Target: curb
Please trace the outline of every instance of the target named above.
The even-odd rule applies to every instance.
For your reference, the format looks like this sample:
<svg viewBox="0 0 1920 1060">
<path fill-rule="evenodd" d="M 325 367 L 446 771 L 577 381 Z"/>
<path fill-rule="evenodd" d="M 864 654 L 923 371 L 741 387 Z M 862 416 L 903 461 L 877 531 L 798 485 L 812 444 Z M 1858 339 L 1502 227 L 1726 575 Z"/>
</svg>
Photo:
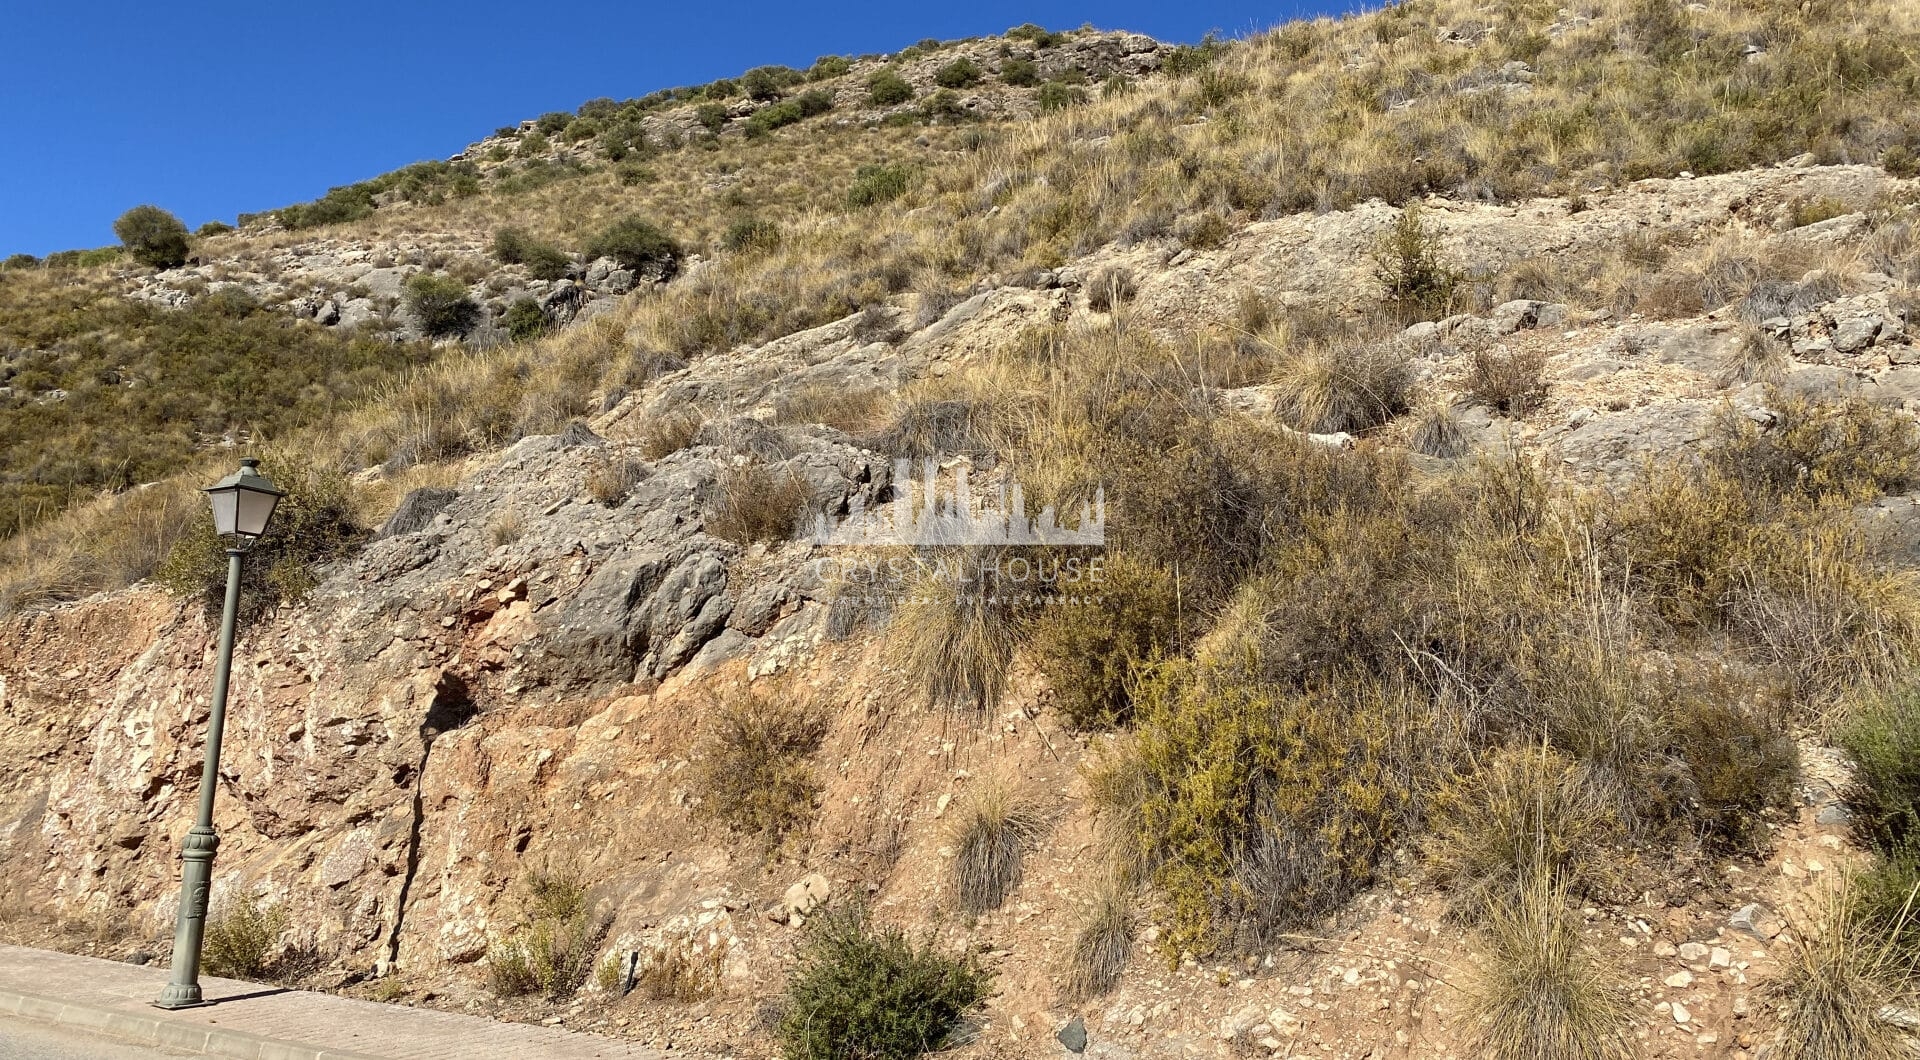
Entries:
<svg viewBox="0 0 1920 1060">
<path fill-rule="evenodd" d="M 382 1060 L 368 1054 L 318 1048 L 244 1032 L 169 1019 L 155 1010 L 153 1014 L 56 1000 L 0 988 L 0 1013 L 120 1039 L 129 1043 L 189 1051 L 199 1055 L 246 1060 Z"/>
</svg>

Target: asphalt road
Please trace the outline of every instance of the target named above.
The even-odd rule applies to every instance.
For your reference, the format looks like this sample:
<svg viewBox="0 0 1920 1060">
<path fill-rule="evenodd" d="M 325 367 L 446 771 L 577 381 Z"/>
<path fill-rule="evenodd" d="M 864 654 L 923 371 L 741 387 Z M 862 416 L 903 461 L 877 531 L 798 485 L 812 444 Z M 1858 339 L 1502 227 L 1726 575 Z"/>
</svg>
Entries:
<svg viewBox="0 0 1920 1060">
<path fill-rule="evenodd" d="M 93 1037 L 54 1025 L 0 1016 L 0 1060 L 156 1060 L 194 1055 L 175 1051 L 124 1044 L 114 1039 Z"/>
</svg>

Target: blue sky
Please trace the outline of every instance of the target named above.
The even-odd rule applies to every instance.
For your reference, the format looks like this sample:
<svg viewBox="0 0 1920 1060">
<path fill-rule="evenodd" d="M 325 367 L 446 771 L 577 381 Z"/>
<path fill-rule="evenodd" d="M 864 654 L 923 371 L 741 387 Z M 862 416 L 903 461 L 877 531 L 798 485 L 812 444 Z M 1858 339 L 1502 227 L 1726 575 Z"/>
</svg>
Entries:
<svg viewBox="0 0 1920 1060">
<path fill-rule="evenodd" d="M 1174 41 L 1194 41 L 1210 30 L 1236 36 L 1309 13 L 1349 8 L 1320 0 L 1064 3 L 1020 2 L 807 4 L 633 3 L 363 2 L 304 4 L 186 0 L 171 4 L 117 0 L 79 5 L 13 0 L 0 35 L 0 99 L 9 129 L 0 140 L 0 256 L 111 244 L 113 219 L 133 205 L 150 201 L 177 214 L 190 225 L 310 199 L 328 189 L 423 159 L 446 157 L 502 125 L 598 97 L 633 98 L 661 87 L 699 83 L 771 62 L 804 67 L 820 54 L 892 51 L 921 39 L 987 35 L 1030 20 L 1055 29 L 1083 25 L 1130 29 Z"/>
</svg>

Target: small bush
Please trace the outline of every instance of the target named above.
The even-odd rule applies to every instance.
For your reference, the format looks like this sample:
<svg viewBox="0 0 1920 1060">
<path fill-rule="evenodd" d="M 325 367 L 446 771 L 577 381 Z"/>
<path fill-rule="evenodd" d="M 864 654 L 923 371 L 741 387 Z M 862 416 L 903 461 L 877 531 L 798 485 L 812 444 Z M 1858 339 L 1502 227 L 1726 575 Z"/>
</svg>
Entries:
<svg viewBox="0 0 1920 1060">
<path fill-rule="evenodd" d="M 1176 654 L 1183 648 L 1179 637 L 1180 599 L 1171 575 L 1124 555 L 1111 555 L 1104 564 L 1098 585 L 1090 587 L 1095 595 L 1084 603 L 1049 605 L 1034 622 L 1028 646 L 1038 669 L 1047 679 L 1057 709 L 1072 727 L 1085 730 L 1126 725 L 1133 711 L 1128 687 L 1136 669 L 1162 655 Z"/>
<path fill-rule="evenodd" d="M 1094 275 L 1088 286 L 1088 306 L 1096 312 L 1109 312 L 1132 299 L 1136 291 L 1135 280 L 1132 270 L 1122 267 L 1104 268 Z"/>
<path fill-rule="evenodd" d="M 911 172 L 904 166 L 867 164 L 858 168 L 847 196 L 848 205 L 854 208 L 868 207 L 893 200 L 906 193 L 910 182 Z"/>
<path fill-rule="evenodd" d="M 1778 1060 L 1891 1060 L 1913 1056 L 1915 1042 L 1909 1030 L 1881 1015 L 1888 1005 L 1911 1005 L 1916 987 L 1911 959 L 1902 954 L 1893 934 L 1861 917 L 1844 889 L 1828 896 L 1819 923 L 1797 937 L 1781 959 L 1781 966 L 1768 991 L 1780 1004 L 1777 1037 L 1770 1055 Z"/>
<path fill-rule="evenodd" d="M 809 81 L 821 81 L 843 76 L 850 72 L 852 67 L 852 60 L 845 56 L 830 55 L 819 57 L 806 73 Z"/>
<path fill-rule="evenodd" d="M 523 536 L 525 528 L 524 520 L 518 509 L 508 508 L 495 514 L 486 524 L 486 537 L 489 547 L 496 548 L 513 544 Z"/>
<path fill-rule="evenodd" d="M 1674 705 L 1671 741 L 1685 764 L 1697 829 L 1708 844 L 1721 852 L 1752 854 L 1763 852 L 1770 842 L 1764 818 L 1767 813 L 1790 803 L 1799 760 L 1786 710 L 1777 707 L 1760 714 L 1744 708 L 1729 695 L 1686 697 Z"/>
<path fill-rule="evenodd" d="M 777 472 L 757 463 L 727 467 L 721 472 L 716 487 L 716 495 L 704 518 L 708 534 L 745 546 L 758 542 L 778 542 L 790 538 L 798 527 L 810 499 L 804 482 L 790 472 Z"/>
<path fill-rule="evenodd" d="M 696 754 L 692 788 L 701 798 L 700 811 L 739 834 L 761 837 L 771 849 L 786 832 L 811 818 L 820 787 L 808 762 L 826 734 L 825 720 L 807 705 L 790 700 L 776 701 L 747 690 L 731 693 L 709 711 L 710 724 Z"/>
<path fill-rule="evenodd" d="M 492 248 L 495 258 L 503 264 L 524 264 L 531 278 L 552 281 L 564 277 L 572 265 L 570 257 L 557 248 L 534 239 L 521 230 L 513 228 L 503 228 L 496 231 Z"/>
<path fill-rule="evenodd" d="M 684 410 L 666 415 L 650 425 L 641 435 L 640 444 L 643 457 L 648 460 L 658 460 L 691 446 L 706 421 L 699 413 L 688 410 Z"/>
<path fill-rule="evenodd" d="M 206 222 L 193 232 L 196 237 L 203 238 L 230 233 L 235 230 L 233 226 L 219 220 L 211 220 Z"/>
<path fill-rule="evenodd" d="M 736 253 L 751 250 L 771 250 L 778 246 L 780 239 L 780 228 L 774 222 L 750 216 L 738 218 L 731 223 L 722 238 L 722 243 L 728 250 Z"/>
<path fill-rule="evenodd" d="M 611 917 L 593 906 L 588 888 L 578 877 L 567 871 L 537 871 L 522 880 L 521 922 L 507 938 L 493 945 L 486 961 L 490 985 L 497 997 L 513 997 L 537 994 L 553 1002 L 569 999 L 595 974 L 594 957 L 610 926 Z"/>
<path fill-rule="evenodd" d="M 280 937 L 290 920 L 284 905 L 241 900 L 209 916 L 205 925 L 203 947 L 205 970 L 210 975 L 247 980 L 256 980 L 266 976 L 272 971 Z"/>
<path fill-rule="evenodd" d="M 157 206 L 141 205 L 130 209 L 114 222 L 113 229 L 128 254 L 140 263 L 159 269 L 173 268 L 185 263 L 189 251 L 188 230 L 178 218 Z"/>
<path fill-rule="evenodd" d="M 742 90 L 753 100 L 763 102 L 779 99 L 789 81 L 789 75 L 793 72 L 784 67 L 764 66 L 749 70 L 741 79 Z"/>
<path fill-rule="evenodd" d="M 935 83 L 941 87 L 952 89 L 963 89 L 978 84 L 984 77 L 983 70 L 969 58 L 963 56 L 937 68 L 934 75 Z"/>
<path fill-rule="evenodd" d="M 356 547 L 366 534 L 357 524 L 351 490 L 344 476 L 330 467 L 305 463 L 289 456 L 270 456 L 262 468 L 287 495 L 281 499 L 265 535 L 252 545 L 242 569 L 240 615 L 243 621 L 255 619 L 274 606 L 303 600 L 317 580 L 317 568 Z M 225 545 L 215 534 L 211 516 L 203 510 L 190 531 L 175 543 L 154 577 L 172 591 L 199 600 L 210 619 L 223 611 L 228 569 Z"/>
<path fill-rule="evenodd" d="M 503 319 L 503 325 L 514 341 L 529 341 L 545 333 L 550 327 L 550 322 L 545 312 L 533 298 L 522 296 L 511 303 Z"/>
<path fill-rule="evenodd" d="M 720 991 L 727 948 L 724 942 L 701 952 L 688 940 L 676 939 L 647 953 L 635 974 L 635 989 L 645 998 L 656 1001 L 693 1002 L 715 997 Z"/>
<path fill-rule="evenodd" d="M 1478 1054 L 1491 1060 L 1535 1060 L 1549 1056 L 1561 1060 L 1627 1060 L 1636 1054 L 1632 1033 L 1632 999 L 1622 975 L 1582 944 L 1578 918 L 1566 905 L 1564 896 L 1543 881 L 1532 882 L 1492 909 L 1484 933 L 1486 952 L 1471 997 L 1471 1012 L 1480 1026 Z"/>
<path fill-rule="evenodd" d="M 863 910 L 843 906 L 808 920 L 796 963 L 789 974 L 785 1013 L 776 1032 L 783 1056 L 791 1060 L 911 1060 L 946 1046 L 964 1015 L 986 996 L 992 976 L 971 957 L 950 957 L 938 952 L 930 941 L 916 944 L 897 928 L 872 925 Z"/>
<path fill-rule="evenodd" d="M 1410 409 L 1415 379 L 1410 355 L 1395 343 L 1329 344 L 1313 343 L 1284 353 L 1276 378 L 1276 410 L 1296 429 L 1317 433 L 1367 430 L 1384 424 Z"/>
<path fill-rule="evenodd" d="M 630 160 L 619 163 L 615 168 L 615 175 L 619 184 L 624 187 L 634 187 L 652 184 L 658 179 L 656 171 L 644 163 Z"/>
<path fill-rule="evenodd" d="M 1907 417 L 1863 399 L 1850 397 L 1827 400 L 1770 392 L 1767 401 L 1773 420 L 1765 426 L 1727 406 L 1714 422 L 1708 461 L 1724 474 L 1760 496 L 1796 494 L 1811 498 L 1873 495 L 1900 488 L 1920 478 L 1920 429 Z"/>
<path fill-rule="evenodd" d="M 1853 787 L 1848 796 L 1860 838 L 1877 849 L 1890 854 L 1908 847 L 1911 839 L 1920 839 L 1920 691 L 1909 687 L 1866 698 L 1835 733 L 1836 743 L 1848 752 L 1856 764 Z"/>
<path fill-rule="evenodd" d="M 481 309 L 468 294 L 467 286 L 453 277 L 422 272 L 408 278 L 405 287 L 405 303 L 425 334 L 432 337 L 454 337 L 466 335 L 480 321 Z"/>
<path fill-rule="evenodd" d="M 695 110 L 696 121 L 710 132 L 718 133 L 730 122 L 730 111 L 726 105 L 716 102 L 701 103 Z"/>
<path fill-rule="evenodd" d="M 595 502 L 609 508 L 615 508 L 624 503 L 635 485 L 643 481 L 647 473 L 646 464 L 628 457 L 609 454 L 604 449 L 599 458 L 587 474 L 585 484 L 589 494 Z"/>
<path fill-rule="evenodd" d="M 1415 206 L 1404 209 L 1386 234 L 1376 244 L 1372 252 L 1375 281 L 1381 286 L 1387 307 L 1404 323 L 1437 319 L 1451 311 L 1459 281 L 1458 272 L 1443 261 L 1440 234 L 1427 224 L 1422 213 Z"/>
<path fill-rule="evenodd" d="M 1005 84 L 1015 87 L 1032 87 L 1040 83 L 1041 78 L 1037 65 L 1028 59 L 1010 58 L 1001 62 L 998 75 Z"/>
<path fill-rule="evenodd" d="M 1504 415 L 1522 417 L 1535 410 L 1544 402 L 1548 389 L 1544 374 L 1546 362 L 1546 352 L 1535 349 L 1502 350 L 1481 348 L 1472 351 L 1464 386 L 1469 397 Z"/>
<path fill-rule="evenodd" d="M 1117 985 L 1126 965 L 1133 938 L 1133 920 L 1130 909 L 1131 891 L 1120 878 L 1110 877 L 1096 891 L 1092 907 L 1078 929 L 1070 953 L 1066 995 L 1072 1000 L 1086 1000 L 1103 995 Z"/>
<path fill-rule="evenodd" d="M 1790 206 L 1789 228 L 1800 228 L 1845 215 L 1852 212 L 1852 208 L 1844 202 L 1830 197 L 1798 198 Z"/>
<path fill-rule="evenodd" d="M 652 223 L 638 217 L 628 216 L 615 221 L 591 241 L 586 252 L 589 258 L 609 257 L 619 262 L 622 268 L 633 271 L 636 275 L 669 279 L 677 273 L 682 250 L 677 241 Z"/>
<path fill-rule="evenodd" d="M 1082 88 L 1055 81 L 1049 81 L 1041 86 L 1036 96 L 1036 100 L 1040 110 L 1044 112 L 1050 112 L 1062 110 L 1085 103 L 1088 98 L 1087 92 Z"/>
<path fill-rule="evenodd" d="M 875 106 L 889 107 L 910 101 L 914 95 L 914 90 L 911 84 L 896 71 L 891 69 L 883 69 L 870 76 L 867 83 L 868 89 L 868 102 Z"/>
<path fill-rule="evenodd" d="M 952 880 L 957 903 L 964 913 L 975 916 L 999 907 L 1022 880 L 1025 849 L 1037 836 L 1041 825 L 1037 817 L 1017 804 L 1017 795 L 1007 786 L 990 782 L 978 790 L 951 826 L 955 851 Z"/>
</svg>

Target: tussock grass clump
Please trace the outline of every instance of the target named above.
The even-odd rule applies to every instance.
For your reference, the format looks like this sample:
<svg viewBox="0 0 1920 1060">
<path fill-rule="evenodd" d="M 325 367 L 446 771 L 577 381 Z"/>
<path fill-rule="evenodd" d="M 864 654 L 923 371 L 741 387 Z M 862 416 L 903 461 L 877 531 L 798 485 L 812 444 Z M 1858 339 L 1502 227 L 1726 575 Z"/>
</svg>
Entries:
<svg viewBox="0 0 1920 1060">
<path fill-rule="evenodd" d="M 550 868 L 529 873 L 521 880 L 520 921 L 508 936 L 492 945 L 486 960 L 490 989 L 499 997 L 516 997 L 537 994 L 553 1002 L 570 998 L 594 975 L 596 951 L 611 925 L 611 915 L 596 907 L 587 884 L 571 870 Z"/>
<path fill-rule="evenodd" d="M 1025 849 L 1037 836 L 1042 824 L 1037 814 L 1020 804 L 1018 795 L 1007 783 L 988 783 L 975 792 L 951 827 L 956 850 L 952 873 L 953 893 L 962 912 L 975 916 L 999 907 L 1019 884 L 1023 875 Z"/>
<path fill-rule="evenodd" d="M 1110 312 L 1131 300 L 1136 292 L 1136 280 L 1131 270 L 1124 268 L 1104 268 L 1094 275 L 1088 285 L 1088 302 L 1091 309 L 1098 312 Z"/>
<path fill-rule="evenodd" d="M 747 689 L 730 693 L 708 711 L 710 723 L 696 756 L 692 790 L 701 797 L 700 811 L 740 834 L 760 837 L 774 847 L 786 832 L 810 819 L 820 787 L 809 762 L 826 734 L 826 720 L 807 704 L 774 699 Z"/>
<path fill-rule="evenodd" d="M 1749 323 L 1742 326 L 1738 340 L 1734 344 L 1719 369 L 1718 380 L 1723 387 L 1759 382 L 1775 382 L 1785 374 L 1790 362 L 1786 345 L 1753 324 Z"/>
<path fill-rule="evenodd" d="M 1819 923 L 1812 925 L 1787 949 L 1769 993 L 1780 1002 L 1780 1018 L 1772 1055 L 1783 1060 L 1885 1060 L 1912 1056 L 1916 1044 L 1911 1031 L 1885 1018 L 1886 1006 L 1913 1004 L 1916 984 L 1911 954 L 1902 953 L 1895 934 L 1859 917 L 1843 886 L 1828 894 Z M 1911 894 L 1903 902 L 1903 919 L 1913 913 Z"/>
<path fill-rule="evenodd" d="M 1576 898 L 1602 898 L 1615 883 L 1608 858 L 1597 854 L 1624 844 L 1627 830 L 1618 813 L 1619 795 L 1606 790 L 1608 777 L 1546 746 L 1498 748 L 1472 773 L 1440 785 L 1430 810 L 1432 833 L 1426 850 L 1431 873 L 1450 893 L 1456 913 L 1475 920 L 1540 879 Z"/>
<path fill-rule="evenodd" d="M 203 949 L 206 972 L 211 975 L 248 980 L 260 979 L 273 971 L 281 936 L 289 925 L 290 915 L 283 904 L 245 900 L 230 903 L 209 917 L 206 923 Z"/>
<path fill-rule="evenodd" d="M 791 1060 L 911 1060 L 947 1045 L 966 1013 L 986 997 L 992 977 L 971 955 L 956 957 L 939 952 L 931 941 L 916 942 L 899 928 L 872 923 L 863 909 L 844 905 L 809 918 L 800 942 L 798 958 L 788 976 L 785 1010 L 776 1033 L 783 1055 Z"/>
<path fill-rule="evenodd" d="M 1117 984 L 1125 968 L 1133 939 L 1132 890 L 1117 876 L 1105 880 L 1095 892 L 1092 904 L 1076 933 L 1070 953 L 1066 994 L 1071 999 L 1082 1000 L 1102 996 Z"/>
<path fill-rule="evenodd" d="M 1282 353 L 1276 375 L 1276 409 L 1289 424 L 1301 430 L 1316 433 L 1359 432 L 1383 425 L 1411 408 L 1415 378 L 1409 353 L 1396 343 L 1312 344 Z"/>
<path fill-rule="evenodd" d="M 1479 1026 L 1479 1054 L 1492 1060 L 1535 1060 L 1544 1056 L 1572 1060 L 1627 1060 L 1634 1055 L 1631 995 L 1622 974 L 1582 942 L 1578 918 L 1567 906 L 1564 894 L 1542 880 L 1535 880 L 1490 909 L 1483 934 L 1486 949 L 1472 993 L 1471 1011 Z"/>
<path fill-rule="evenodd" d="M 658 460 L 693 445 L 706 422 L 702 415 L 692 410 L 683 410 L 667 414 L 651 422 L 640 434 L 641 455 L 648 460 Z"/>
<path fill-rule="evenodd" d="M 1520 418 L 1537 409 L 1545 400 L 1549 388 L 1545 379 L 1546 354 L 1538 349 L 1507 350 L 1482 348 L 1471 351 L 1464 389 L 1471 398 L 1502 414 Z"/>
<path fill-rule="evenodd" d="M 758 463 L 747 463 L 723 468 L 716 483 L 715 494 L 705 516 L 705 527 L 708 533 L 743 546 L 761 542 L 771 543 L 791 538 L 799 524 L 810 499 L 805 483 L 791 472 L 777 470 Z"/>
<path fill-rule="evenodd" d="M 775 420 L 782 424 L 819 424 L 850 433 L 871 431 L 876 428 L 889 409 L 888 392 L 878 389 L 851 390 L 841 387 L 814 384 L 783 393 L 776 401 Z"/>
<path fill-rule="evenodd" d="M 1471 442 L 1452 404 L 1433 400 L 1416 409 L 1408 444 L 1414 452 L 1438 459 L 1455 459 L 1467 454 L 1471 448 Z"/>
<path fill-rule="evenodd" d="M 648 470 L 644 462 L 622 454 L 617 455 L 603 451 L 588 471 L 585 482 L 588 494 L 597 504 L 613 509 L 625 502 L 635 486 L 646 479 Z"/>
<path fill-rule="evenodd" d="M 934 705 L 959 711 L 991 713 L 1007 688 L 1013 654 L 1022 643 L 1033 605 L 1022 588 L 1001 583 L 1003 556 L 996 550 L 959 549 L 936 552 L 922 564 L 913 585 L 894 611 L 888 632 L 901 666 Z"/>
</svg>

